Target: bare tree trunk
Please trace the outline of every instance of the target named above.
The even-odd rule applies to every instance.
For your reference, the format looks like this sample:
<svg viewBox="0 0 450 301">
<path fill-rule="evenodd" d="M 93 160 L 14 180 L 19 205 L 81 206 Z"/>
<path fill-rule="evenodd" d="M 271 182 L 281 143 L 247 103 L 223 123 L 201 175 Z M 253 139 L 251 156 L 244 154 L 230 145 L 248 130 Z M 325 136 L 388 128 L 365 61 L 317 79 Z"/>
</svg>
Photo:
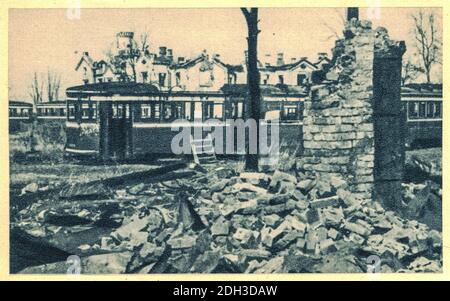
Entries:
<svg viewBox="0 0 450 301">
<path fill-rule="evenodd" d="M 257 64 L 257 37 L 259 32 L 258 27 L 258 8 L 252 8 L 249 10 L 241 8 L 246 20 L 248 28 L 248 54 L 247 65 L 248 69 L 247 76 L 247 83 L 250 101 L 248 102 L 249 108 L 247 111 L 251 114 L 247 117 L 254 119 L 256 122 L 256 132 L 257 150 L 256 154 L 250 154 L 248 140 L 246 143 L 246 161 L 245 170 L 256 171 L 258 170 L 259 146 L 259 139 L 260 103 L 260 76 Z"/>
</svg>

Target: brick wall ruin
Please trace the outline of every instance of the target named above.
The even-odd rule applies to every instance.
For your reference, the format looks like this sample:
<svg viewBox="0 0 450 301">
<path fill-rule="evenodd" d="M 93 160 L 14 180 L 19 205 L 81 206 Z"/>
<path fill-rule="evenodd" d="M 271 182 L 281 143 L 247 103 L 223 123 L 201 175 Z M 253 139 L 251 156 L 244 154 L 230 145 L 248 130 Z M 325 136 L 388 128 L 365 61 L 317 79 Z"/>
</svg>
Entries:
<svg viewBox="0 0 450 301">
<path fill-rule="evenodd" d="M 376 103 L 384 103 L 380 106 L 386 109 L 385 103 L 395 104 L 394 110 L 400 110 L 395 106 L 400 106 L 400 82 L 397 83 L 397 76 L 401 70 L 401 57 L 404 51 L 399 45 L 405 45 L 390 41 L 384 28 L 373 30 L 370 22 L 353 19 L 345 25 L 344 38 L 337 41 L 333 53 L 332 66 L 319 84 L 312 86 L 310 96 L 305 102 L 303 131 L 304 139 L 304 148 L 300 166 L 304 171 L 319 174 L 331 174 L 343 177 L 356 197 L 363 199 L 373 199 L 376 194 L 376 177 L 382 175 L 388 179 L 383 167 L 376 166 L 386 163 L 384 145 L 392 140 L 402 141 L 398 137 L 402 133 L 397 129 L 390 129 L 389 136 L 383 135 L 389 130 L 385 127 L 394 119 L 397 124 L 401 122 L 396 114 L 387 116 Z M 402 164 L 395 164 L 396 172 L 391 173 L 397 183 L 401 174 Z M 381 136 L 379 127 L 386 131 Z M 385 157 L 381 162 L 377 158 L 381 156 Z M 394 151 L 402 151 L 398 147 Z M 384 101 L 387 95 L 388 101 Z M 386 76 L 384 80 L 379 79 Z"/>
</svg>

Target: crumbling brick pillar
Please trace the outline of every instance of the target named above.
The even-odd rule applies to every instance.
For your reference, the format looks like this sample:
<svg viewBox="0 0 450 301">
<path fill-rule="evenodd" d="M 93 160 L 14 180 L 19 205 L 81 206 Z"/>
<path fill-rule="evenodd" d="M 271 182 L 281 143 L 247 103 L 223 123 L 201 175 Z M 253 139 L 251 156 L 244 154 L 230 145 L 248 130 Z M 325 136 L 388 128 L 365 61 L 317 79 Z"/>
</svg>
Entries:
<svg viewBox="0 0 450 301">
<path fill-rule="evenodd" d="M 374 198 L 382 203 L 387 207 L 393 209 L 401 203 L 401 182 L 402 182 L 405 152 L 406 115 L 401 100 L 401 79 L 402 57 L 406 49 L 404 42 L 398 42 L 390 40 L 386 28 L 378 28 L 375 33 L 376 38 L 375 43 L 374 66 L 373 80 L 374 116 L 375 142 L 375 166 L 374 173 L 375 183 Z"/>
<path fill-rule="evenodd" d="M 400 99 L 401 57 L 405 50 L 404 43 L 399 43 L 389 40 L 386 29 L 380 28 L 374 31 L 370 22 L 353 19 L 346 24 L 343 39 L 337 41 L 333 53 L 332 66 L 319 85 L 312 86 L 310 96 L 305 102 L 303 129 L 303 156 L 300 161 L 301 169 L 308 173 L 338 175 L 346 180 L 352 193 L 360 199 L 367 200 L 378 199 L 384 203 L 399 200 L 404 153 L 404 140 L 403 135 L 404 123 Z"/>
<path fill-rule="evenodd" d="M 304 150 L 300 165 L 304 171 L 319 174 L 335 174 L 347 180 L 350 189 L 359 199 L 372 199 L 374 179 L 374 140 L 373 109 L 372 104 L 374 48 L 375 36 L 370 22 L 353 19 L 346 24 L 343 39 L 337 41 L 333 53 L 333 64 L 322 83 L 312 87 L 310 96 L 305 102 L 303 130 L 304 140 Z"/>
</svg>

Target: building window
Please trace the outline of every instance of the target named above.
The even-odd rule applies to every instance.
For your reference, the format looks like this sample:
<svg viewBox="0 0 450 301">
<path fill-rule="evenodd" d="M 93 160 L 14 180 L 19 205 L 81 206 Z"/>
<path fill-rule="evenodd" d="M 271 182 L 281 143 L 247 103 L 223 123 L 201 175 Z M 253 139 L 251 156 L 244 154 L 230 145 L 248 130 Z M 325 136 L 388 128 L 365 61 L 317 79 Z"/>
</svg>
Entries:
<svg viewBox="0 0 450 301">
<path fill-rule="evenodd" d="M 184 119 L 191 121 L 193 116 L 192 115 L 192 109 L 193 103 L 189 102 L 184 102 Z"/>
<path fill-rule="evenodd" d="M 153 110 L 153 115 L 154 119 L 159 120 L 160 118 L 160 105 L 161 104 L 157 103 L 155 105 L 154 103 Z"/>
<path fill-rule="evenodd" d="M 162 87 L 166 86 L 165 85 L 166 77 L 166 73 L 159 73 L 158 77 L 159 79 L 159 85 Z"/>
<path fill-rule="evenodd" d="M 213 118 L 218 119 L 223 119 L 223 104 L 214 104 L 213 117 Z"/>
<path fill-rule="evenodd" d="M 101 83 L 103 82 L 103 78 L 98 78 L 98 82 Z"/>
<path fill-rule="evenodd" d="M 181 76 L 180 72 L 176 72 L 175 76 L 176 82 L 176 86 L 180 86 L 181 82 Z"/>
<path fill-rule="evenodd" d="M 213 78 L 211 71 L 209 70 L 204 71 L 200 70 L 199 75 L 199 82 L 200 86 L 208 87 L 212 86 L 212 76 Z"/>
<path fill-rule="evenodd" d="M 194 102 L 194 120 L 201 120 L 203 117 L 203 110 L 202 103 L 200 102 Z"/>
<path fill-rule="evenodd" d="M 424 102 L 420 102 L 419 105 L 419 118 L 425 118 L 426 116 L 426 103 Z"/>
<path fill-rule="evenodd" d="M 283 119 L 288 120 L 297 120 L 298 118 L 298 113 L 297 106 L 293 105 L 288 105 L 290 106 L 284 106 L 283 111 Z"/>
<path fill-rule="evenodd" d="M 304 85 L 306 82 L 306 78 L 307 78 L 305 74 L 298 74 L 297 77 L 297 85 L 300 86 Z"/>
<path fill-rule="evenodd" d="M 146 118 L 151 118 L 151 108 L 150 104 L 143 104 L 141 107 L 141 118 L 148 119 Z"/>
<path fill-rule="evenodd" d="M 279 75 L 278 78 L 278 83 L 282 85 L 284 84 L 284 76 L 283 75 Z"/>
<path fill-rule="evenodd" d="M 242 118 L 243 116 L 244 107 L 242 102 L 230 102 L 226 108 L 226 118 L 231 118 L 233 119 Z"/>
<path fill-rule="evenodd" d="M 173 109 L 171 104 L 166 103 L 166 104 L 163 105 L 163 120 L 168 121 L 172 120 L 173 112 L 172 108 Z"/>
<path fill-rule="evenodd" d="M 145 83 L 148 81 L 148 72 L 143 72 L 141 73 L 142 77 L 142 82 Z"/>
<path fill-rule="evenodd" d="M 228 84 L 236 84 L 237 79 L 237 75 L 235 74 L 229 74 L 228 79 Z"/>
<path fill-rule="evenodd" d="M 205 120 L 212 119 L 214 115 L 214 103 L 212 102 L 204 102 L 203 105 L 203 115 Z"/>
<path fill-rule="evenodd" d="M 408 114 L 410 119 L 413 119 L 418 118 L 418 102 L 409 102 L 408 105 Z"/>
<path fill-rule="evenodd" d="M 427 103 L 427 113 L 426 117 L 429 118 L 433 118 L 435 115 L 435 103 L 430 101 L 430 102 Z"/>
<path fill-rule="evenodd" d="M 437 118 L 442 118 L 441 113 L 441 104 L 440 102 L 436 102 L 435 105 L 435 113 L 434 117 Z"/>
<path fill-rule="evenodd" d="M 266 74 L 264 75 L 263 84 L 266 85 L 269 83 L 269 74 Z"/>
</svg>

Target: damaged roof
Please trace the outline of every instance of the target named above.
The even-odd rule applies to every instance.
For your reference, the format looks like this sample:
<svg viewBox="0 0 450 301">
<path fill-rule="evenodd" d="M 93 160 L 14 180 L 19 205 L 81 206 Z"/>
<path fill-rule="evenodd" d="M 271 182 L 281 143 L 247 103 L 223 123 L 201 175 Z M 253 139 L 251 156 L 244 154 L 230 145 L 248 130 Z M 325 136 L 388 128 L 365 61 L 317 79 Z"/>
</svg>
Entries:
<svg viewBox="0 0 450 301">
<path fill-rule="evenodd" d="M 260 85 L 261 96 L 279 95 L 284 94 L 303 96 L 307 96 L 308 92 L 304 88 L 299 86 L 283 85 L 277 84 L 279 85 Z M 225 84 L 221 89 L 225 94 L 236 95 L 245 95 L 249 92 L 246 84 Z"/>
<path fill-rule="evenodd" d="M 155 86 L 151 84 L 142 83 L 126 82 L 105 82 L 101 83 L 87 84 L 84 85 L 74 86 L 66 89 L 66 95 L 69 97 L 76 97 L 81 96 L 86 94 L 90 95 L 95 94 L 95 95 L 110 96 L 114 95 L 135 96 L 139 96 L 150 95 L 159 93 L 159 89 Z"/>
</svg>

